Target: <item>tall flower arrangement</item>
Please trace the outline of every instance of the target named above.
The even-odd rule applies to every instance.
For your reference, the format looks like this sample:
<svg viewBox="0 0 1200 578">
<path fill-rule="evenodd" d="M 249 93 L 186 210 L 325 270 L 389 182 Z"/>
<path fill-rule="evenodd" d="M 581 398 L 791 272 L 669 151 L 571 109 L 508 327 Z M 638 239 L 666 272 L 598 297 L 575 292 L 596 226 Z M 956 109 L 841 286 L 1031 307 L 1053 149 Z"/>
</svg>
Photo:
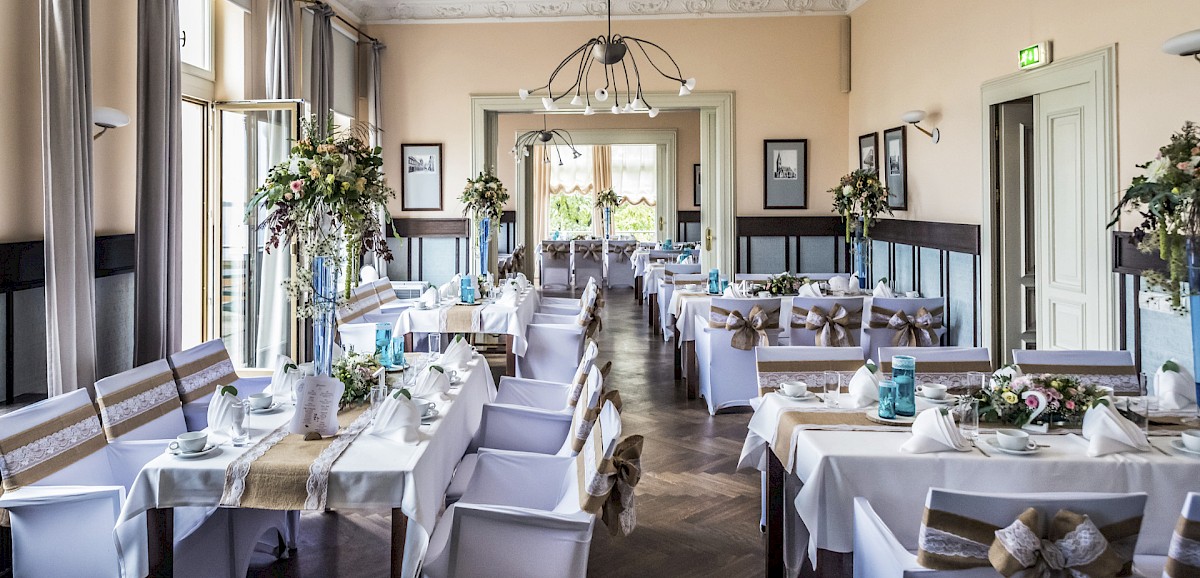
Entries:
<svg viewBox="0 0 1200 578">
<path fill-rule="evenodd" d="M 837 186 L 828 190 L 834 195 L 834 212 L 842 216 L 845 221 L 847 243 L 851 241 L 853 223 L 861 219 L 863 223 L 863 235 L 868 238 L 871 224 L 881 213 L 892 214 L 887 202 L 887 191 L 881 183 L 876 172 L 863 169 L 858 169 L 842 177 Z"/>
<path fill-rule="evenodd" d="M 256 215 L 260 207 L 270 212 L 259 225 L 269 231 L 267 250 L 278 248 L 281 243 L 297 242 L 304 265 L 284 286 L 297 305 L 297 313 L 304 319 L 333 308 L 349 296 L 359 257 L 363 251 L 374 251 L 387 261 L 392 259 L 385 235 L 386 203 L 396 194 L 387 184 L 382 168 L 381 147 L 369 147 L 360 131 L 342 131 L 329 119 L 326 139 L 316 140 L 316 116 L 304 120 L 302 127 L 303 138 L 294 144 L 287 159 L 271 168 L 265 180 L 247 206 L 247 216 Z M 346 289 L 331 303 L 323 302 L 313 289 L 313 273 L 307 266 L 314 257 L 332 259 L 335 266 L 346 270 Z"/>
<path fill-rule="evenodd" d="M 604 208 L 614 209 L 620 204 L 621 199 L 612 188 L 608 188 L 599 192 L 596 197 L 595 206 L 598 209 L 606 209 Z"/>
<path fill-rule="evenodd" d="M 1181 284 L 1188 272 L 1185 254 L 1187 239 L 1200 237 L 1200 129 L 1191 122 L 1186 122 L 1180 130 L 1172 135 L 1168 144 L 1162 147 L 1154 160 L 1135 166 L 1145 170 L 1145 174 L 1134 178 L 1115 210 L 1109 228 L 1117 223 L 1123 211 L 1137 211 L 1144 219 L 1132 232 L 1143 252 L 1157 251 L 1168 266 L 1168 276 L 1151 271 L 1144 274 L 1151 283 L 1165 287 L 1171 295 L 1173 308 L 1181 308 Z"/>
<path fill-rule="evenodd" d="M 508 192 L 501 181 L 491 172 L 480 172 L 476 178 L 469 178 L 459 200 L 464 205 L 463 212 L 464 216 L 471 216 L 478 220 L 486 219 L 499 219 L 502 214 L 504 205 L 509 198 Z"/>
</svg>

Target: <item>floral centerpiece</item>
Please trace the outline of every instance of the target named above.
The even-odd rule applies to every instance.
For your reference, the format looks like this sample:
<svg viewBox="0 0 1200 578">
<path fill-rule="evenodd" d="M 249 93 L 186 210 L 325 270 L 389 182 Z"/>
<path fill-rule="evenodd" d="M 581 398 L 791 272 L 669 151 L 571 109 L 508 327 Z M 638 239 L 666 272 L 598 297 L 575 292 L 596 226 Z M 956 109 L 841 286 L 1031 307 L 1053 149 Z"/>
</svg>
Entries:
<svg viewBox="0 0 1200 578">
<path fill-rule="evenodd" d="M 596 197 L 595 206 L 598 209 L 603 209 L 605 208 L 614 209 L 621 203 L 621 199 L 612 188 L 608 188 L 599 192 Z"/>
<path fill-rule="evenodd" d="M 1148 271 L 1143 274 L 1151 284 L 1163 287 L 1171 294 L 1172 306 L 1181 310 L 1181 284 L 1187 276 L 1187 262 L 1185 254 L 1188 239 L 1200 237 L 1200 129 L 1191 122 L 1186 122 L 1180 131 L 1172 135 L 1169 143 L 1162 147 L 1154 160 L 1135 166 L 1145 170 L 1146 174 L 1135 177 L 1114 212 L 1109 228 L 1118 223 L 1122 211 L 1138 211 L 1144 220 L 1132 230 L 1134 238 L 1143 252 L 1157 251 L 1168 266 L 1168 273 L 1165 277 L 1160 272 Z"/>
<path fill-rule="evenodd" d="M 1090 384 L 1081 383 L 1078 379 L 1064 375 L 1042 374 L 1020 375 L 1013 371 L 1002 370 L 994 375 L 990 383 L 974 394 L 980 405 L 979 411 L 981 421 L 990 421 L 1023 426 L 1043 414 L 1071 423 L 1079 422 L 1087 410 L 1097 405 L 1108 403 L 1107 391 Z"/>
<path fill-rule="evenodd" d="M 375 375 L 382 367 L 378 357 L 372 354 L 350 351 L 333 363 L 333 376 L 344 384 L 345 388 L 339 405 L 345 406 L 364 402 L 369 399 L 370 390 L 378 383 L 378 379 Z"/>
<path fill-rule="evenodd" d="M 869 237 L 869 230 L 873 221 L 877 220 L 878 215 L 885 213 L 891 216 L 892 212 L 887 201 L 888 192 L 881 183 L 876 172 L 863 169 L 858 169 L 842 177 L 838 185 L 828 191 L 834 194 L 834 212 L 842 216 L 845 221 L 846 233 L 846 241 L 850 243 L 853 224 L 861 220 L 865 237 Z"/>
<path fill-rule="evenodd" d="M 463 205 L 463 214 L 474 219 L 476 227 L 476 243 L 479 253 L 480 262 L 479 272 L 486 273 L 489 269 L 490 255 L 489 250 L 489 239 L 493 225 L 499 223 L 504 205 L 509 199 L 508 191 L 492 171 L 478 173 L 477 177 L 468 179 L 459 200 Z"/>
<path fill-rule="evenodd" d="M 773 295 L 792 295 L 797 294 L 800 288 L 809 282 L 808 277 L 797 277 L 787 272 L 777 275 L 769 277 L 767 283 L 767 290 Z"/>
</svg>

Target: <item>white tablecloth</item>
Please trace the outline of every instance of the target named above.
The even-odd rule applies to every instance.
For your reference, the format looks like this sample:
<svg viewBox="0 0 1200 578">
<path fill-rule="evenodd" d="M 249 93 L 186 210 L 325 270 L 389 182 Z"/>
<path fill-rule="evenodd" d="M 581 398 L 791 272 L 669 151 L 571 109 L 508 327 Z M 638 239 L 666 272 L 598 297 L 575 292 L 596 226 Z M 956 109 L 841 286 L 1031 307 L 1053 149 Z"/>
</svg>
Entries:
<svg viewBox="0 0 1200 578">
<path fill-rule="evenodd" d="M 901 453 L 899 447 L 912 436 L 907 432 L 795 430 L 790 472 L 803 484 L 787 515 L 799 515 L 810 535 L 810 554 L 817 548 L 838 552 L 853 551 L 853 498 L 865 496 L 906 549 L 915 549 L 926 495 L 930 486 L 967 491 L 1018 493 L 1045 492 L 1146 492 L 1149 496 L 1137 551 L 1141 554 L 1164 555 L 1187 492 L 1196 489 L 1195 481 L 1200 475 L 1200 459 L 1179 453 L 1168 445 L 1175 436 L 1151 436 L 1151 443 L 1170 455 L 1154 451 L 1088 458 L 1084 440 L 1074 435 L 1036 435 L 1033 439 L 1049 446 L 1033 456 L 1010 456 L 989 448 L 986 431 L 979 442 L 990 458 L 977 451 L 922 454 Z M 743 467 L 757 460 L 754 451 L 773 436 L 781 403 L 796 404 L 769 393 L 753 419 L 743 454 Z"/>
<path fill-rule="evenodd" d="M 483 405 L 495 399 L 496 387 L 486 360 L 478 353 L 468 367 L 463 386 L 450 391 L 448 399 L 434 399 L 440 413 L 430 425 L 421 427 L 421 442 L 411 445 L 368 434 L 360 435 L 334 464 L 329 473 L 328 508 L 400 509 L 411 519 L 404 560 L 404 576 L 413 576 L 441 508 L 452 473 L 480 426 Z M 226 467 L 251 446 L 244 447 L 222 446 L 217 454 L 207 458 L 191 460 L 179 459 L 165 454 L 146 465 L 133 483 L 117 524 L 144 523 L 140 515 L 150 508 L 168 508 L 184 506 L 217 506 L 224 488 Z M 290 406 L 274 414 L 250 415 L 248 425 L 255 442 L 291 419 L 294 408 Z M 146 569 L 131 572 L 130 564 L 141 556 L 136 548 L 146 548 L 143 544 L 121 544 L 128 576 L 145 576 Z"/>
<path fill-rule="evenodd" d="M 525 338 L 526 328 L 537 311 L 540 298 L 538 292 L 530 288 L 519 297 L 516 306 L 501 305 L 494 303 L 480 305 L 479 319 L 481 333 L 490 333 L 514 335 L 514 354 L 523 355 L 528 347 Z M 438 308 L 424 310 L 414 307 L 406 309 L 398 315 L 395 335 L 403 335 L 409 333 L 446 333 L 444 309 L 451 305 L 446 305 Z"/>
<path fill-rule="evenodd" d="M 650 264 L 644 270 L 642 275 L 643 279 L 643 294 L 647 296 L 658 293 L 658 281 L 662 279 L 665 271 L 665 265 L 657 264 Z"/>
</svg>

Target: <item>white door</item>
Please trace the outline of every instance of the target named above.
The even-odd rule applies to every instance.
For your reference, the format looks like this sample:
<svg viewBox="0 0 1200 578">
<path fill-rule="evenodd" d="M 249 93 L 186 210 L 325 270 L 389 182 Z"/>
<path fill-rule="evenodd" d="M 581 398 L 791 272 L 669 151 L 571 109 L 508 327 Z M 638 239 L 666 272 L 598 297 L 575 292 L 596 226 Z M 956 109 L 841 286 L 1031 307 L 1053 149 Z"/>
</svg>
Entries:
<svg viewBox="0 0 1200 578">
<path fill-rule="evenodd" d="M 1109 261 L 1109 234 L 1105 227 L 1113 198 L 1104 176 L 1108 166 L 1098 102 L 1097 82 L 1091 81 L 1035 95 L 1035 132 L 1037 143 L 1036 241 L 1036 341 L 1038 349 L 1114 349 L 1116 340 L 1114 282 Z"/>
<path fill-rule="evenodd" d="M 999 247 L 999 278 L 1003 280 L 999 297 L 1002 336 L 1001 340 L 1004 363 L 1011 362 L 1010 352 L 1015 349 L 1036 349 L 1036 267 L 1034 173 L 1034 114 L 1032 98 L 998 105 L 995 125 L 998 168 L 998 227 L 1005 242 Z"/>
</svg>

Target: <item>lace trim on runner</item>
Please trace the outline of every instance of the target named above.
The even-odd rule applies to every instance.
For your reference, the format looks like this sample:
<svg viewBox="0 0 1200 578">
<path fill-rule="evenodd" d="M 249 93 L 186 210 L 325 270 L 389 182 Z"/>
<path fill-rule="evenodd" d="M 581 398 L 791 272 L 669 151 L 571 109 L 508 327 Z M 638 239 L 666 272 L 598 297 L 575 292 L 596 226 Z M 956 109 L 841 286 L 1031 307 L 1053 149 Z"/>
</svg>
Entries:
<svg viewBox="0 0 1200 578">
<path fill-rule="evenodd" d="M 289 433 L 290 423 L 285 423 L 262 439 L 228 466 L 225 475 L 225 488 L 220 501 L 221 506 L 239 507 L 241 498 L 245 489 L 245 481 L 252 464 L 263 455 L 272 447 L 284 439 Z"/>
<path fill-rule="evenodd" d="M 1174 533 L 1172 537 L 1168 552 L 1168 558 L 1180 563 L 1195 567 L 1200 567 L 1200 542 L 1185 538 L 1177 533 Z"/>
<path fill-rule="evenodd" d="M 336 461 L 348 447 L 369 424 L 374 416 L 376 408 L 370 408 L 362 414 L 339 434 L 336 440 L 327 447 L 309 467 L 309 475 L 306 485 L 307 497 L 303 509 L 311 510 L 322 509 L 326 508 L 329 475 L 332 467 Z"/>
</svg>

